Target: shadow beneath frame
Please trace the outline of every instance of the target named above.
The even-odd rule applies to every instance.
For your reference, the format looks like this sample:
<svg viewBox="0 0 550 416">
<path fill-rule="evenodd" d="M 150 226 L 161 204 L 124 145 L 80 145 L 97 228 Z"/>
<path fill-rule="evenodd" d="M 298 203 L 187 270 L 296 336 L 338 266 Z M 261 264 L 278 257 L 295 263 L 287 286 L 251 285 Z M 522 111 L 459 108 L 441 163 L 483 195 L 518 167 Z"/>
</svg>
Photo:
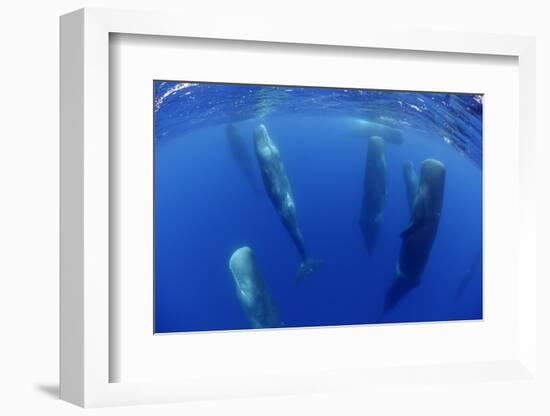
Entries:
<svg viewBox="0 0 550 416">
<path fill-rule="evenodd" d="M 55 399 L 59 399 L 59 385 L 57 384 L 37 384 L 39 385 L 35 385 L 35 389 L 40 392 L 49 397 Z"/>
</svg>

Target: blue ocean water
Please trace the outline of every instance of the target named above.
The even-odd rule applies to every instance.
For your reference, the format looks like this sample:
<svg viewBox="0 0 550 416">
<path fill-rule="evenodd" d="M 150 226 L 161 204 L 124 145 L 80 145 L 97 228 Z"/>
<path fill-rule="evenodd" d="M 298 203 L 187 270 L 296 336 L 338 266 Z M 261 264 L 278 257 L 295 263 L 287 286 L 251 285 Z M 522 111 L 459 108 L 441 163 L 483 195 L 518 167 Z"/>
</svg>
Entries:
<svg viewBox="0 0 550 416">
<path fill-rule="evenodd" d="M 285 327 L 482 319 L 482 96 L 471 94 L 427 93 L 154 81 L 155 156 L 155 332 L 251 329 L 251 322 L 236 292 L 236 284 L 229 266 L 229 258 L 239 247 L 250 246 L 270 297 Z M 402 170 L 404 161 L 411 160 L 419 177 L 422 161 L 429 158 L 440 160 L 446 167 L 445 189 L 440 221 L 429 259 L 416 287 L 406 294 L 393 309 L 384 312 L 385 297 L 394 279 L 401 246 L 400 233 L 408 226 L 411 217 Z M 309 255 L 323 261 L 323 266 L 297 283 L 295 276 L 301 258 L 267 194 L 254 149 L 253 131 L 263 123 L 278 150 L 291 186 L 299 226 Z M 366 121 L 400 131 L 404 143 L 384 145 L 386 161 L 386 188 L 385 205 L 377 243 L 371 256 L 367 251 L 359 224 L 363 198 L 368 139 L 360 127 Z M 227 125 L 232 124 L 242 140 L 244 152 L 237 152 L 228 139 Z"/>
</svg>

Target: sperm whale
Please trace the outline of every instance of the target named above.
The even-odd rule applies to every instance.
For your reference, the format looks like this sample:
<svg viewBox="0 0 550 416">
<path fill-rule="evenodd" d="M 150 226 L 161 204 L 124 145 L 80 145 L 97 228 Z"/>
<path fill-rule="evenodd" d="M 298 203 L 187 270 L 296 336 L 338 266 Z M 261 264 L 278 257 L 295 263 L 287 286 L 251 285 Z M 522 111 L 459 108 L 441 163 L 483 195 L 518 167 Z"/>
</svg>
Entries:
<svg viewBox="0 0 550 416">
<path fill-rule="evenodd" d="M 379 231 L 383 216 L 386 198 L 386 160 L 384 150 L 384 140 L 378 136 L 373 136 L 368 139 L 368 145 L 366 166 L 363 184 L 363 195 L 361 211 L 359 223 L 367 248 L 368 253 L 372 254 L 378 239 Z"/>
<path fill-rule="evenodd" d="M 270 295 L 266 285 L 257 265 L 253 251 L 249 247 L 245 246 L 236 250 L 231 256 L 229 262 L 229 268 L 232 274 L 238 299 L 253 328 L 262 328 L 279 327 L 283 326 L 277 309 Z"/>
<path fill-rule="evenodd" d="M 381 137 L 385 142 L 393 144 L 400 145 L 404 142 L 403 134 L 400 130 L 387 126 L 383 124 L 362 119 L 354 119 L 353 132 L 354 136 L 359 136 L 367 138 L 375 136 Z"/>
<path fill-rule="evenodd" d="M 273 142 L 269 134 L 265 125 L 261 124 L 254 130 L 254 139 L 257 159 L 259 164 L 265 189 L 269 197 L 272 204 L 277 212 L 297 249 L 301 259 L 300 265 L 296 275 L 297 280 L 300 280 L 320 267 L 322 262 L 319 260 L 308 257 L 301 231 L 298 226 L 296 208 L 290 184 L 278 149 Z"/>
<path fill-rule="evenodd" d="M 429 259 L 432 246 L 436 236 L 442 211 L 446 172 L 444 164 L 436 159 L 427 159 L 422 163 L 420 180 L 409 224 L 401 234 L 401 246 L 399 258 L 396 267 L 396 275 L 393 283 L 387 293 L 384 310 L 391 310 L 406 294 L 419 285 L 421 276 Z"/>
</svg>

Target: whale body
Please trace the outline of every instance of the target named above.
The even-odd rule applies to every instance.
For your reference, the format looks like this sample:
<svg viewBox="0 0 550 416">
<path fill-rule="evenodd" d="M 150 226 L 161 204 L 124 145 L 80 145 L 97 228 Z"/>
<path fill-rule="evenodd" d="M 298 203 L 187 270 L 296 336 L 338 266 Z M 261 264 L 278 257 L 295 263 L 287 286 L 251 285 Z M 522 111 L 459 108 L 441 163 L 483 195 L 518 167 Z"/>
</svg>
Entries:
<svg viewBox="0 0 550 416">
<path fill-rule="evenodd" d="M 236 250 L 229 259 L 229 268 L 232 274 L 238 299 L 253 328 L 270 328 L 283 326 L 277 309 L 269 293 L 266 285 L 256 264 L 255 257 L 252 250 L 249 247 L 245 246 Z"/>
<path fill-rule="evenodd" d="M 386 197 L 386 162 L 384 150 L 384 140 L 378 136 L 369 137 L 368 144 L 367 159 L 363 187 L 363 195 L 361 211 L 359 223 L 369 254 L 372 254 L 378 239 L 379 231 L 383 216 Z"/>
<path fill-rule="evenodd" d="M 422 163 L 420 180 L 409 224 L 401 234 L 402 241 L 399 258 L 396 268 L 396 277 L 386 296 L 385 305 L 385 310 L 391 309 L 403 297 L 420 283 L 420 278 L 428 261 L 433 243 L 436 236 L 442 210 L 446 171 L 445 166 L 439 161 L 432 159 L 427 159 Z"/>
<path fill-rule="evenodd" d="M 225 128 L 228 145 L 234 160 L 251 187 L 254 191 L 258 190 L 256 167 L 251 154 L 251 150 L 252 145 L 250 141 L 247 142 L 243 136 L 238 131 L 237 127 L 234 124 L 228 123 Z"/>
<path fill-rule="evenodd" d="M 409 208 L 412 212 L 414 204 L 418 187 L 418 179 L 414 169 L 414 164 L 410 161 L 405 161 L 403 164 L 403 176 L 405 184 L 407 200 Z"/>
<path fill-rule="evenodd" d="M 296 210 L 291 188 L 279 151 L 271 139 L 265 125 L 261 124 L 254 130 L 254 138 L 256 154 L 260 168 L 265 189 L 269 197 L 271 202 L 282 221 L 300 255 L 301 261 L 296 277 L 299 280 L 316 270 L 321 266 L 321 261 L 307 257 L 305 246 L 301 232 L 298 226 Z"/>
<path fill-rule="evenodd" d="M 371 137 L 376 136 L 380 137 L 385 141 L 389 143 L 398 145 L 402 144 L 404 140 L 402 132 L 400 130 L 378 123 L 361 119 L 356 119 L 355 121 L 353 130 L 355 135 L 365 137 Z"/>
</svg>

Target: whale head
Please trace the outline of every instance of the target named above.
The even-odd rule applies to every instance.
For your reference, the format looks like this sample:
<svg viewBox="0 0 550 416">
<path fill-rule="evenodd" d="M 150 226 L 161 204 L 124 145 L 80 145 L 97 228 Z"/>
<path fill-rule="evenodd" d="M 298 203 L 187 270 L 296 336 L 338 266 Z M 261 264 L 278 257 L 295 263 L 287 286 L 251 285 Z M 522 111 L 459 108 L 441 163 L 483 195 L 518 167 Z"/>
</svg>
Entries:
<svg viewBox="0 0 550 416">
<path fill-rule="evenodd" d="M 256 295 L 255 281 L 257 273 L 253 251 L 249 247 L 244 246 L 235 251 L 230 258 L 229 263 L 229 267 L 232 273 L 238 295 L 243 303 L 250 306 L 254 302 Z"/>
<path fill-rule="evenodd" d="M 265 147 L 270 145 L 271 144 L 271 140 L 269 134 L 265 125 L 263 124 L 259 124 L 254 131 L 254 140 L 256 144 L 257 147 Z"/>
<path fill-rule="evenodd" d="M 427 209 L 430 216 L 434 216 L 436 217 L 440 215 L 443 203 L 443 197 L 445 185 L 446 168 L 442 162 L 434 159 L 427 159 L 422 163 L 420 180 L 419 185 L 419 194 L 424 195 L 423 199 L 425 201 L 425 209 Z"/>
<path fill-rule="evenodd" d="M 377 152 L 383 152 L 384 148 L 384 139 L 380 136 L 374 135 L 369 137 L 368 141 L 368 145 L 369 149 L 376 149 Z"/>
<path fill-rule="evenodd" d="M 421 170 L 421 182 L 432 190 L 442 192 L 445 180 L 446 169 L 443 163 L 437 160 L 433 159 L 427 159 L 422 163 Z"/>
<path fill-rule="evenodd" d="M 387 126 L 383 124 L 369 121 L 362 119 L 354 119 L 353 134 L 360 137 L 367 137 L 378 136 L 382 138 L 386 142 L 399 145 L 403 143 L 403 135 L 401 131 L 397 129 Z"/>
<path fill-rule="evenodd" d="M 229 259 L 229 267 L 233 277 L 236 289 L 237 296 L 253 328 L 260 328 L 279 327 L 283 325 L 278 312 L 277 308 L 273 302 L 256 264 L 255 256 L 249 247 L 245 246 L 236 250 Z"/>
<path fill-rule="evenodd" d="M 266 127 L 264 124 L 259 124 L 261 125 L 257 126 L 254 132 L 254 139 L 256 150 L 258 155 L 265 159 L 269 159 L 270 157 L 278 155 L 278 150 L 273 143 L 270 137 Z"/>
</svg>

